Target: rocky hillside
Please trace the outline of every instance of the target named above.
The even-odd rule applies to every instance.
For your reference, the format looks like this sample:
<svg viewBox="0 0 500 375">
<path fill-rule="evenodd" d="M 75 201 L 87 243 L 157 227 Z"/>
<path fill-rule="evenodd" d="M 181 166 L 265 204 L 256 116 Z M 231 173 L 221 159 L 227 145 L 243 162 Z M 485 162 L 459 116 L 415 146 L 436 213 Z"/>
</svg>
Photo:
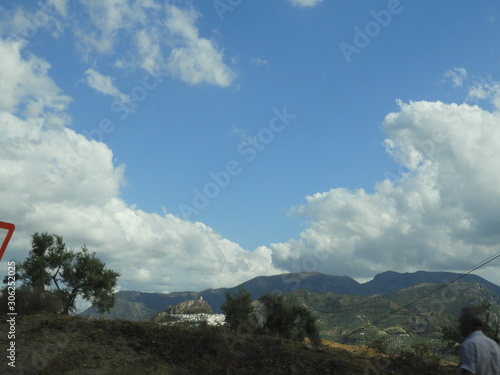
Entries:
<svg viewBox="0 0 500 375">
<path fill-rule="evenodd" d="M 189 300 L 180 302 L 172 306 L 167 307 L 164 311 L 154 314 L 151 320 L 156 323 L 165 323 L 174 321 L 183 316 L 189 315 L 212 314 L 212 310 L 209 304 L 200 296 L 200 299 L 194 300 Z"/>
<path fill-rule="evenodd" d="M 196 300 L 189 300 L 181 302 L 172 306 L 167 307 L 164 312 L 171 315 L 192 314 L 200 314 L 202 313 L 207 314 L 211 314 L 212 310 L 209 304 L 201 297 Z"/>
<path fill-rule="evenodd" d="M 304 290 L 299 290 L 287 296 L 307 306 L 318 317 L 321 337 L 329 340 L 348 343 L 354 343 L 360 345 L 367 344 L 380 337 L 384 337 L 402 342 L 417 338 L 428 343 L 434 342 L 437 346 L 441 345 L 440 326 L 456 326 L 459 313 L 461 308 L 466 305 L 480 303 L 484 301 L 492 303 L 492 308 L 496 316 L 500 316 L 500 307 L 497 295 L 480 283 L 453 283 L 435 293 L 430 293 L 438 288 L 438 284 L 422 284 L 410 287 L 391 294 L 370 297 L 329 293 L 315 293 Z"/>
</svg>

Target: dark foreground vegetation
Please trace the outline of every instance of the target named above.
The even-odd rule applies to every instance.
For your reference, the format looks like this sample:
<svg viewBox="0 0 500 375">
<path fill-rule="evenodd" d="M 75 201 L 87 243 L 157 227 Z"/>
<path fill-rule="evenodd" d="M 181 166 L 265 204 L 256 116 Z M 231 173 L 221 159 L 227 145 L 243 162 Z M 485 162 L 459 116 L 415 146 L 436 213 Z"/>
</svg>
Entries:
<svg viewBox="0 0 500 375">
<path fill-rule="evenodd" d="M 177 375 L 242 374 L 313 374 L 360 375 L 375 374 L 379 375 L 398 374 L 456 374 L 456 365 L 442 365 L 433 358 L 426 360 L 427 352 L 401 353 L 405 355 L 390 357 L 370 354 L 362 350 L 356 353 L 323 345 L 313 346 L 264 335 L 240 335 L 222 328 L 204 325 L 193 327 L 182 325 L 166 326 L 148 322 L 133 322 L 121 320 L 88 319 L 66 315 L 46 314 L 17 316 L 16 335 L 16 370 L 11 372 L 4 360 L 1 373 L 36 374 L 122 374 L 173 374 Z M 3 319 L 0 324 L 0 331 L 7 332 L 7 322 Z"/>
</svg>

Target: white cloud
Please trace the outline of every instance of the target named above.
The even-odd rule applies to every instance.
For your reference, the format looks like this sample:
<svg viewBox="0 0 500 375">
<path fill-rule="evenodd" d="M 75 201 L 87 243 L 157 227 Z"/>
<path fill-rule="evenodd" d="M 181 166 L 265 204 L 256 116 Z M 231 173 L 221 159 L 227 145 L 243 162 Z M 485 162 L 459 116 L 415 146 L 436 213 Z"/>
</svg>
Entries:
<svg viewBox="0 0 500 375">
<path fill-rule="evenodd" d="M 214 41 L 201 36 L 196 25 L 197 14 L 192 7 L 182 8 L 172 5 L 154 1 L 113 0 L 105 2 L 92 0 L 85 3 L 85 8 L 93 27 L 83 24 L 78 24 L 75 32 L 81 51 L 87 60 L 92 56 L 113 55 L 118 45 L 123 46 L 130 45 L 134 47 L 120 52 L 127 55 L 128 64 L 123 64 L 122 56 L 118 58 L 119 63 L 114 66 L 140 67 L 150 73 L 161 71 L 166 71 L 174 77 L 194 85 L 203 83 L 225 87 L 231 85 L 237 76 L 224 61 L 224 54 Z"/>
<path fill-rule="evenodd" d="M 315 6 L 322 2 L 322 0 L 290 0 L 291 4 L 295 6 L 302 7 L 310 7 Z"/>
<path fill-rule="evenodd" d="M 197 15 L 193 10 L 188 11 L 180 9 L 174 6 L 168 6 L 168 15 L 166 26 L 172 37 L 177 41 L 176 45 L 172 50 L 167 62 L 167 67 L 170 73 L 186 82 L 193 84 L 206 83 L 225 87 L 231 85 L 235 78 L 235 74 L 223 61 L 223 55 L 217 48 L 214 42 L 199 36 L 195 23 Z"/>
<path fill-rule="evenodd" d="M 365 278 L 388 269 L 399 271 L 430 270 L 465 270 L 493 254 L 500 243 L 500 219 L 498 215 L 500 211 L 500 153 L 500 112 L 491 113 L 476 106 L 449 104 L 438 102 L 417 102 L 406 104 L 400 103 L 400 112 L 388 114 L 381 128 L 389 135 L 386 144 L 389 152 L 395 160 L 409 170 L 396 181 L 385 180 L 377 184 L 373 194 L 361 190 L 353 191 L 339 188 L 307 197 L 307 203 L 295 209 L 297 213 L 311 219 L 310 227 L 301 234 L 300 239 L 271 245 L 275 266 L 292 270 L 313 270 L 327 273 Z"/>
<path fill-rule="evenodd" d="M 2 56 L 2 64 L 0 64 L 0 79 L 2 86 L 0 93 L 0 110 L 16 113 L 29 117 L 44 117 L 47 126 L 61 126 L 70 121 L 68 117 L 63 113 L 71 99 L 63 94 L 51 78 L 47 75 L 51 65 L 34 55 L 28 54 L 26 59 L 22 58 L 21 52 L 27 43 L 13 40 L 8 41 L 0 38 L 0 56 Z"/>
<path fill-rule="evenodd" d="M 56 39 L 62 33 L 63 23 L 59 18 L 61 16 L 65 17 L 65 0 L 50 0 L 43 3 L 39 3 L 37 8 L 28 10 L 20 7 L 11 10 L 0 7 L 0 36 L 8 36 L 15 39 L 30 39 L 34 37 L 41 31 L 49 30 Z"/>
<path fill-rule="evenodd" d="M 135 34 L 135 43 L 137 47 L 139 64 L 141 68 L 151 74 L 156 74 L 154 73 L 162 70 L 165 63 L 161 46 L 161 34 L 157 30 L 153 29 L 154 30 L 141 30 Z"/>
<path fill-rule="evenodd" d="M 452 83 L 454 87 L 461 87 L 463 84 L 464 79 L 467 77 L 467 73 L 466 69 L 461 67 L 457 68 L 455 67 L 445 72 L 444 76 L 445 78 L 450 80 Z"/>
<path fill-rule="evenodd" d="M 57 37 L 66 30 L 73 33 L 78 50 L 84 61 L 94 61 L 105 58 L 112 58 L 115 62 L 115 66 L 130 69 L 142 69 L 151 74 L 161 71 L 192 85 L 207 84 L 225 87 L 232 85 L 236 78 L 236 74 L 224 61 L 223 51 L 214 40 L 201 36 L 196 24 L 198 13 L 190 6 L 183 8 L 159 1 L 151 0 L 87 0 L 80 5 L 62 0 L 51 0 L 32 13 L 20 6 L 11 12 L 0 8 L 0 35 L 9 34 L 17 39 L 32 38 L 44 29 L 52 30 L 52 36 Z M 95 78 L 90 70 L 90 80 Z"/>
<path fill-rule="evenodd" d="M 495 82 L 491 82 L 485 81 L 487 82 L 477 82 L 469 89 L 468 96 L 467 100 L 472 100 L 476 99 L 481 100 L 488 100 L 494 105 L 496 109 L 500 109 L 500 83 Z"/>
<path fill-rule="evenodd" d="M 152 1 L 116 0 L 105 1 L 93 0 L 86 0 L 83 4 L 90 21 L 90 26 L 86 23 L 78 23 L 74 25 L 76 28 L 75 34 L 81 50 L 83 54 L 87 57 L 94 53 L 101 54 L 112 54 L 118 42 L 123 39 L 128 39 L 137 28 L 147 27 L 148 19 L 151 15 L 148 11 L 154 11 L 159 7 Z"/>
<path fill-rule="evenodd" d="M 113 97 L 122 103 L 128 103 L 131 99 L 129 96 L 121 92 L 113 83 L 113 79 L 110 77 L 102 74 L 91 68 L 85 72 L 85 83 L 90 87 L 103 94 L 108 95 Z"/>
</svg>

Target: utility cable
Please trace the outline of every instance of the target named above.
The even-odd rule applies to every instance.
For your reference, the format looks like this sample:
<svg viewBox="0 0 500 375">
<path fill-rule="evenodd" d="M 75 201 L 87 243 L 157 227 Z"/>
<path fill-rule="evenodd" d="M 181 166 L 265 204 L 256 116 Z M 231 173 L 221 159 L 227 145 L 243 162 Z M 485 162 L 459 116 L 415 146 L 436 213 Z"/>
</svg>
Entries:
<svg viewBox="0 0 500 375">
<path fill-rule="evenodd" d="M 457 281 L 465 276 L 489 263 L 494 260 L 500 257 L 500 251 L 495 254 L 475 265 L 465 272 L 457 276 L 451 280 L 427 293 L 418 298 L 411 302 L 406 304 L 398 309 L 370 323 L 349 333 L 347 337 L 351 336 L 360 331 L 364 330 L 369 327 L 384 320 L 389 317 L 396 314 L 419 301 L 440 290 L 446 287 L 452 283 Z"/>
</svg>

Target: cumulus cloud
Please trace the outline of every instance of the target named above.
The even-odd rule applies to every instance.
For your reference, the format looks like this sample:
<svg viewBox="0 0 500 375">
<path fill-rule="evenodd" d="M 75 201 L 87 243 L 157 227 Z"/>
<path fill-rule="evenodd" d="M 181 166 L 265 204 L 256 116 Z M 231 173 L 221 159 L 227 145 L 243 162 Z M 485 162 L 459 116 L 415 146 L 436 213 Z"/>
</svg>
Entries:
<svg viewBox="0 0 500 375">
<path fill-rule="evenodd" d="M 198 290 L 213 286 L 230 286 L 237 282 L 241 282 L 260 274 L 272 274 L 280 271 L 272 265 L 271 254 L 268 249 L 252 252 L 244 250 L 238 245 L 222 237 L 212 229 L 203 224 L 185 221 L 171 215 L 162 216 L 148 213 L 129 206 L 120 197 L 120 187 L 124 182 L 124 166 L 114 166 L 112 162 L 113 154 L 105 144 L 91 141 L 69 129 L 44 129 L 39 120 L 24 121 L 3 111 L 0 115 L 2 126 L 2 149 L 0 155 L 0 201 L 3 219 L 17 224 L 16 240 L 9 248 L 8 257 L 20 259 L 26 256 L 29 248 L 29 236 L 35 231 L 47 231 L 63 235 L 69 246 L 77 248 L 85 244 L 110 266 L 121 273 L 120 288 L 153 291 L 167 291 L 187 289 Z"/>
<path fill-rule="evenodd" d="M 207 83 L 222 86 L 229 86 L 235 78 L 235 75 L 230 68 L 223 63 L 223 57 L 222 52 L 218 51 L 213 41 L 200 37 L 197 29 L 195 25 L 197 14 L 193 11 L 185 11 L 173 6 L 169 6 L 166 26 L 169 32 L 174 38 L 178 38 L 178 44 L 180 45 L 173 48 L 167 62 L 168 71 L 175 76 L 180 78 L 184 81 L 192 84 Z"/>
<path fill-rule="evenodd" d="M 290 1 L 293 6 L 304 7 L 310 7 L 315 6 L 323 1 L 321 0 L 290 0 Z"/>
<path fill-rule="evenodd" d="M 307 197 L 307 203 L 294 209 L 297 213 L 311 220 L 310 227 L 301 234 L 300 239 L 271 245 L 275 266 L 292 270 L 314 270 L 331 274 L 345 274 L 356 277 L 365 278 L 388 269 L 400 271 L 431 270 L 464 270 L 493 254 L 500 241 L 500 219 L 498 215 L 500 208 L 500 155 L 498 151 L 500 144 L 500 113 L 486 111 L 476 106 L 421 101 L 408 103 L 399 103 L 399 112 L 388 114 L 381 128 L 389 136 L 385 141 L 388 153 L 406 170 L 395 180 L 384 180 L 377 184 L 374 193 L 368 193 L 361 189 L 355 191 L 339 188 Z"/>
<path fill-rule="evenodd" d="M 224 54 L 214 41 L 201 36 L 196 24 L 198 13 L 191 7 L 184 8 L 151 0 L 146 1 L 121 0 L 105 2 L 92 0 L 85 3 L 85 8 L 93 28 L 82 24 L 76 25 L 75 33 L 82 53 L 88 59 L 94 55 L 113 55 L 117 46 L 132 45 L 133 49 L 126 49 L 128 64 L 123 64 L 123 60 L 114 66 L 140 67 L 150 73 L 165 71 L 174 77 L 193 85 L 203 83 L 225 87 L 231 85 L 237 76 L 224 61 Z"/>
<path fill-rule="evenodd" d="M 120 91 L 113 83 L 112 77 L 106 76 L 102 74 L 91 68 L 85 72 L 85 82 L 88 86 L 105 95 L 111 96 L 122 103 L 130 102 L 131 98 Z"/>
<path fill-rule="evenodd" d="M 199 290 L 210 287 L 230 286 L 261 274 L 274 274 L 281 271 L 272 264 L 271 250 L 264 248 L 251 252 L 226 239 L 206 225 L 183 220 L 169 214 L 163 216 L 147 213 L 129 205 L 120 198 L 120 190 L 124 183 L 125 167 L 113 165 L 113 153 L 104 143 L 91 140 L 64 126 L 48 127 L 44 112 L 51 112 L 54 106 L 62 112 L 67 99 L 48 75 L 47 62 L 31 54 L 24 58 L 19 52 L 23 45 L 17 42 L 0 40 L 0 52 L 12 67 L 18 67 L 20 71 L 0 76 L 5 84 L 1 93 L 3 101 L 0 110 L 0 205 L 2 209 L 2 220 L 16 224 L 16 231 L 4 260 L 23 260 L 28 253 L 30 234 L 45 231 L 63 235 L 69 247 L 78 248 L 85 244 L 111 267 L 121 273 L 120 288 L 146 291 Z M 32 101 L 46 103 L 28 117 L 17 114 Z"/>
<path fill-rule="evenodd" d="M 467 73 L 466 69 L 461 67 L 459 68 L 455 67 L 445 72 L 444 77 L 452 82 L 453 86 L 456 87 L 461 87 L 463 84 L 464 79 L 467 77 Z"/>
<path fill-rule="evenodd" d="M 223 51 L 213 39 L 202 36 L 196 24 L 198 14 L 192 6 L 179 7 L 168 2 L 149 0 L 118 0 L 108 1 L 90 0 L 80 3 L 71 3 L 64 0 L 50 0 L 31 12 L 20 6 L 12 10 L 6 10 L 0 7 L 0 35 L 9 35 L 18 40 L 35 37 L 42 30 L 51 30 L 53 36 L 57 37 L 65 31 L 72 32 L 78 50 L 84 61 L 94 61 L 111 57 L 115 62 L 115 67 L 131 69 L 142 69 L 149 73 L 167 72 L 173 77 L 193 85 L 200 84 L 207 84 L 225 87 L 232 85 L 236 79 L 236 75 L 229 65 L 225 63 Z M 95 71 L 89 71 L 88 78 L 96 81 Z"/>
<path fill-rule="evenodd" d="M 2 90 L 0 90 L 0 110 L 16 113 L 29 117 L 43 117 L 48 125 L 59 126 L 63 125 L 70 119 L 63 113 L 71 99 L 62 93 L 55 83 L 47 75 L 51 64 L 33 55 L 27 53 L 27 58 L 22 58 L 22 51 L 26 44 L 22 41 L 7 41 L 0 38 L 0 54 L 2 58 L 2 64 L 0 64 L 0 80 L 2 84 Z"/>
</svg>

